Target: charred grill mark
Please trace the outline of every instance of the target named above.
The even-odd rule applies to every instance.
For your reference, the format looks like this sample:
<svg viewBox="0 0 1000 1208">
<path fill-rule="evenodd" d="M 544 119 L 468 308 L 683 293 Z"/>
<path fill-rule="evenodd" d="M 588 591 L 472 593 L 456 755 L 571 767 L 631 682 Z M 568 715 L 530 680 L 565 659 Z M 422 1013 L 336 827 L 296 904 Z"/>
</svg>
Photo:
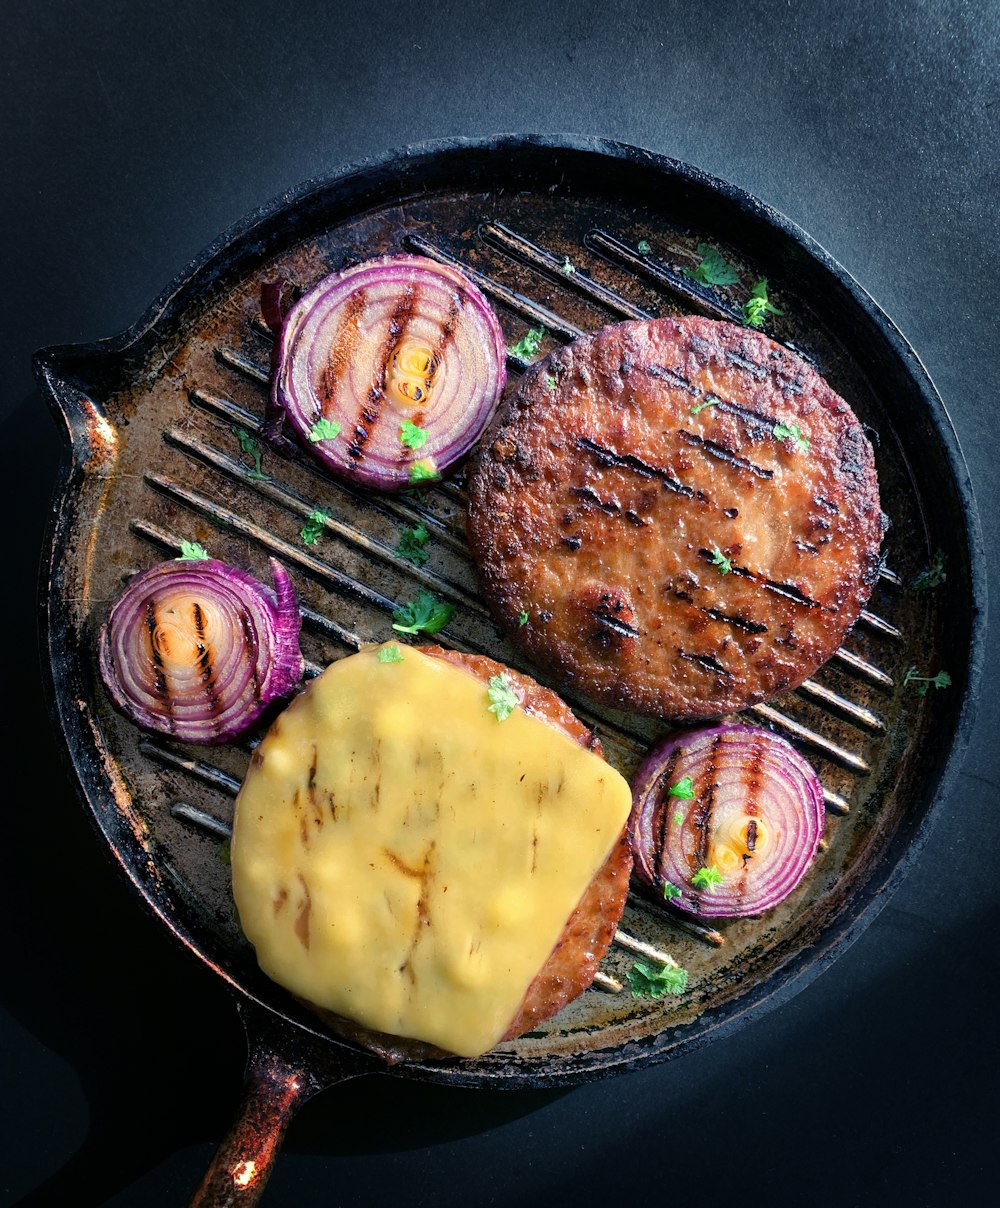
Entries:
<svg viewBox="0 0 1000 1208">
<path fill-rule="evenodd" d="M 442 361 L 445 349 L 450 341 L 454 332 L 457 318 L 467 299 L 464 289 L 459 288 L 452 293 L 448 317 L 442 329 L 437 343 L 432 354 L 428 376 L 425 380 L 426 388 L 430 389 L 434 373 Z"/>
<path fill-rule="evenodd" d="M 312 749 L 312 754 L 308 773 L 307 784 L 308 789 L 313 792 L 315 788 L 318 762 L 318 746 L 314 743 Z"/>
<path fill-rule="evenodd" d="M 362 289 L 352 294 L 347 303 L 342 324 L 332 344 L 330 360 L 323 375 L 323 399 L 318 417 L 323 416 L 329 418 L 330 408 L 326 405 L 335 399 L 340 380 L 353 359 L 360 334 L 360 319 L 367 303 L 366 292 Z"/>
<path fill-rule="evenodd" d="M 694 663 L 715 674 L 731 677 L 732 673 L 710 655 L 679 650 L 679 657 Z"/>
<path fill-rule="evenodd" d="M 404 336 L 415 307 L 417 295 L 412 283 L 406 288 L 393 311 L 379 357 L 376 359 L 374 375 L 367 401 L 362 407 L 354 427 L 354 438 L 348 448 L 348 455 L 357 462 L 364 458 L 364 445 L 370 436 L 370 430 L 363 425 L 362 419 L 371 426 L 378 422 L 384 397 L 389 364 L 392 356 Z"/>
<path fill-rule="evenodd" d="M 586 437 L 580 436 L 576 442 L 577 447 L 593 454 L 601 466 L 630 470 L 645 479 L 659 479 L 665 489 L 689 498 L 695 493 L 692 488 L 678 481 L 664 469 L 653 466 L 633 454 L 620 454 Z"/>
<path fill-rule="evenodd" d="M 718 751 L 722 738 L 721 733 L 713 740 L 708 760 L 705 793 L 697 793 L 698 810 L 694 825 L 698 832 L 698 845 L 696 855 L 697 862 L 692 870 L 693 874 L 700 868 L 706 867 L 708 855 L 709 837 L 717 787 L 716 780 Z"/>
<path fill-rule="evenodd" d="M 807 608 L 818 608 L 831 613 L 835 613 L 840 610 L 833 606 L 824 605 L 808 596 L 795 584 L 771 580 L 745 567 L 731 563 L 731 573 L 759 584 L 764 589 Z M 700 550 L 699 554 L 708 561 L 712 561 L 712 551 Z"/>
<path fill-rule="evenodd" d="M 755 850 L 757 834 L 757 823 L 752 818 L 747 827 L 747 846 L 748 852 L 752 854 Z"/>
<path fill-rule="evenodd" d="M 154 684 L 155 692 L 162 702 L 168 714 L 168 721 L 172 730 L 174 726 L 172 715 L 173 711 L 173 703 L 164 671 L 162 658 L 158 649 L 156 638 L 158 627 L 158 619 L 154 602 L 150 597 L 146 602 L 145 609 L 145 616 L 153 668 Z"/>
<path fill-rule="evenodd" d="M 220 711 L 220 703 L 215 684 L 214 669 L 212 663 L 210 644 L 206 640 L 205 621 L 202 607 L 195 600 L 192 604 L 192 617 L 195 631 L 198 654 L 198 664 L 202 683 L 209 708 L 214 715 Z"/>
<path fill-rule="evenodd" d="M 258 648 L 258 642 L 249 615 L 245 610 L 240 609 L 240 619 L 244 640 L 244 647 L 250 656 L 252 689 L 254 700 L 260 701 L 261 696 L 261 684 L 259 675 L 257 654 Z"/>
<path fill-rule="evenodd" d="M 839 514 L 840 508 L 835 502 L 828 500 L 821 496 L 815 495 L 812 500 L 816 505 L 833 514 Z"/>
<path fill-rule="evenodd" d="M 742 617 L 724 613 L 717 609 L 709 607 L 701 610 L 714 619 L 729 624 L 753 635 L 765 633 L 769 630 L 766 624 L 755 622 Z"/>
<path fill-rule="evenodd" d="M 668 382 L 672 385 L 695 397 L 700 397 L 704 392 L 680 372 L 670 367 L 661 366 L 654 364 L 644 363 L 637 366 L 640 370 L 659 380 Z"/>
<path fill-rule="evenodd" d="M 747 470 L 756 476 L 766 480 L 771 480 L 775 476 L 773 471 L 759 466 L 745 458 L 739 456 L 735 451 L 720 443 L 680 428 L 677 435 L 691 446 L 702 448 L 706 453 L 738 468 Z"/>
<path fill-rule="evenodd" d="M 303 876 L 299 873 L 299 880 L 303 894 L 303 899 L 296 917 L 294 925 L 294 933 L 307 951 L 310 946 L 310 932 L 311 898 L 308 885 Z"/>
<path fill-rule="evenodd" d="M 654 870 L 662 868 L 662 858 L 667 840 L 667 831 L 673 812 L 669 790 L 674 778 L 674 773 L 680 754 L 680 750 L 675 748 L 671 754 L 660 780 L 656 831 L 654 835 L 654 850 L 652 854 L 652 866 Z"/>
<path fill-rule="evenodd" d="M 600 609 L 591 609 L 591 614 L 595 617 L 596 621 L 622 638 L 633 639 L 639 638 L 640 634 L 637 629 L 604 610 Z"/>
<path fill-rule="evenodd" d="M 768 376 L 768 368 L 733 350 L 726 348 L 721 344 L 693 334 L 690 341 L 692 351 L 708 366 L 713 360 L 720 361 L 724 364 L 737 366 L 760 382 Z"/>
<path fill-rule="evenodd" d="M 636 527 L 646 526 L 649 522 L 633 510 L 628 508 L 623 512 L 618 501 L 603 499 L 591 487 L 571 487 L 571 493 L 581 500 L 585 505 L 596 508 L 610 517 L 616 518 L 620 517 L 630 524 Z M 572 517 L 568 517 L 567 523 L 572 523 Z"/>
</svg>

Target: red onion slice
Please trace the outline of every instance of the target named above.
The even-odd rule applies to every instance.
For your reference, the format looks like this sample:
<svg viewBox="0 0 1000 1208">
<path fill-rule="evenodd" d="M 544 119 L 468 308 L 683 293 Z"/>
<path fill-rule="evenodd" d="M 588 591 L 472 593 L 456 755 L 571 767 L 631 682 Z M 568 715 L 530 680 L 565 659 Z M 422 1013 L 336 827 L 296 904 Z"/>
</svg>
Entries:
<svg viewBox="0 0 1000 1208">
<path fill-rule="evenodd" d="M 281 412 L 300 443 L 336 475 L 386 490 L 398 490 L 441 475 L 465 455 L 484 430 L 498 402 L 506 380 L 506 350 L 499 322 L 479 289 L 457 270 L 420 256 L 400 255 L 369 261 L 323 279 L 284 313 L 272 375 L 271 413 Z"/>
<path fill-rule="evenodd" d="M 252 576 L 214 559 L 165 561 L 133 577 L 111 609 L 99 635 L 99 670 L 115 705 L 139 726 L 187 742 L 209 744 L 226 742 L 247 731 L 271 703 L 291 694 L 301 679 L 303 664 L 299 647 L 300 615 L 292 582 L 281 564 L 270 560 L 276 590 L 272 593 Z"/>
<path fill-rule="evenodd" d="M 823 788 L 811 766 L 787 741 L 761 729 L 732 722 L 675 734 L 653 748 L 639 768 L 633 781 L 633 809 L 628 828 L 636 878 L 676 908 L 706 918 L 753 917 L 773 908 L 796 888 L 816 855 L 824 824 Z"/>
</svg>

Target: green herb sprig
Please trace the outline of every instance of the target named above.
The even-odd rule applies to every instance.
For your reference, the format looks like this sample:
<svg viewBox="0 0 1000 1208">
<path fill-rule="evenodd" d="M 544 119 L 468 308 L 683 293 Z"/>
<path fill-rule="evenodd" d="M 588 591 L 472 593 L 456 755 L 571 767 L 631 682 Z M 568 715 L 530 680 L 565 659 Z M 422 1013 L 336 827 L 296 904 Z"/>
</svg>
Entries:
<svg viewBox="0 0 1000 1208">
<path fill-rule="evenodd" d="M 234 429 L 242 453 L 253 460 L 253 468 L 247 467 L 246 472 L 249 477 L 264 481 L 271 481 L 271 476 L 262 470 L 262 461 L 263 451 L 259 443 L 246 429 L 240 427 Z"/>
<path fill-rule="evenodd" d="M 313 425 L 308 434 L 308 438 L 311 443 L 318 443 L 322 441 L 334 439 L 339 435 L 342 429 L 342 424 L 336 421 L 332 421 L 325 417 L 320 417 Z"/>
<path fill-rule="evenodd" d="M 717 547 L 713 547 L 711 555 L 711 561 L 712 565 L 718 568 L 721 574 L 725 575 L 731 572 L 732 568 L 731 560 L 724 555 Z"/>
<path fill-rule="evenodd" d="M 930 590 L 939 586 L 945 582 L 947 577 L 946 568 L 947 558 L 943 551 L 938 549 L 933 556 L 929 565 L 914 577 L 910 585 L 913 590 L 920 591 Z"/>
<path fill-rule="evenodd" d="M 765 319 L 768 314 L 784 315 L 783 311 L 776 307 L 768 298 L 768 283 L 766 278 L 760 278 L 752 288 L 750 297 L 741 309 L 745 325 L 759 329 L 763 327 Z"/>
<path fill-rule="evenodd" d="M 546 332 L 545 327 L 541 326 L 529 330 L 516 344 L 509 349 L 510 354 L 523 360 L 530 360 L 537 355 Z"/>
<path fill-rule="evenodd" d="M 911 665 L 906 671 L 903 681 L 903 687 L 913 686 L 917 694 L 921 696 L 926 696 L 930 688 L 941 689 L 951 686 L 952 680 L 948 672 L 943 670 L 932 676 L 925 676 L 918 674 L 916 665 Z"/>
<path fill-rule="evenodd" d="M 736 269 L 718 250 L 707 244 L 700 242 L 697 246 L 697 252 L 701 259 L 695 269 L 683 269 L 682 274 L 704 285 L 728 285 L 740 283 L 740 276 Z"/>
<path fill-rule="evenodd" d="M 421 590 L 416 601 L 403 604 L 393 612 L 393 629 L 401 633 L 416 635 L 420 633 L 431 634 L 437 633 L 447 625 L 454 615 L 456 610 L 453 604 L 442 602 L 426 590 Z"/>
<path fill-rule="evenodd" d="M 209 556 L 206 550 L 200 543 L 183 540 L 181 542 L 181 554 L 177 560 L 187 560 L 191 561 L 208 560 Z"/>
<path fill-rule="evenodd" d="M 772 429 L 772 435 L 781 442 L 791 441 L 795 449 L 804 452 L 808 452 L 810 447 L 810 439 L 802 431 L 798 424 L 787 424 L 780 422 L 774 425 Z"/>
<path fill-rule="evenodd" d="M 679 996 L 687 989 L 688 972 L 673 961 L 665 965 L 644 960 L 636 960 L 626 976 L 633 997 L 658 999 L 670 995 Z"/>
<path fill-rule="evenodd" d="M 398 645 L 388 645 L 380 648 L 377 652 L 377 658 L 380 663 L 385 664 L 391 664 L 403 662 L 403 655 Z"/>
<path fill-rule="evenodd" d="M 428 562 L 429 556 L 425 547 L 430 535 L 428 529 L 420 522 L 416 527 L 404 530 L 400 534 L 399 541 L 394 550 L 394 554 L 399 558 L 410 562 L 417 567 L 422 566 Z"/>
<path fill-rule="evenodd" d="M 506 673 L 490 677 L 487 691 L 487 695 L 490 702 L 489 711 L 495 714 L 499 722 L 505 721 L 518 706 L 520 702 Z"/>
<path fill-rule="evenodd" d="M 313 510 L 307 517 L 299 535 L 304 544 L 311 546 L 315 545 L 324 532 L 326 521 L 330 519 L 332 514 L 328 509 L 319 508 Z"/>
<path fill-rule="evenodd" d="M 402 422 L 400 430 L 400 440 L 402 444 L 413 450 L 420 450 L 428 439 L 428 431 L 414 424 L 411 420 L 407 419 Z"/>
<path fill-rule="evenodd" d="M 702 867 L 697 870 L 691 880 L 691 883 L 694 888 L 705 891 L 711 891 L 713 886 L 722 882 L 723 878 L 715 865 L 708 867 Z"/>
</svg>

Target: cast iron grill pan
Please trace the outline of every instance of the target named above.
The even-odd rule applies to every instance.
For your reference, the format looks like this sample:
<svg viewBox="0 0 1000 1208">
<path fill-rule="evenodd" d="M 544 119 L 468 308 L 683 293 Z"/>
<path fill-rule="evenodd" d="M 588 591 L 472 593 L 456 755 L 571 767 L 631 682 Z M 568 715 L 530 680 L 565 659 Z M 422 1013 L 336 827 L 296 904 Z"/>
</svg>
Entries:
<svg viewBox="0 0 1000 1208">
<path fill-rule="evenodd" d="M 226 235 L 123 336 L 99 344 L 44 350 L 36 369 L 67 426 L 72 455 L 57 491 L 47 605 L 52 698 L 83 795 L 110 848 L 152 911 L 236 989 L 252 1043 L 246 1111 L 206 1180 L 199 1203 L 258 1195 L 290 1111 L 302 1097 L 335 1080 L 380 1067 L 374 1058 L 337 1040 L 260 972 L 234 918 L 226 854 L 232 806 L 255 739 L 225 748 L 188 747 L 144 736 L 111 708 L 96 671 L 95 633 L 127 577 L 196 539 L 214 556 L 269 580 L 268 556 L 282 560 L 300 591 L 307 676 L 363 644 L 390 638 L 391 611 L 423 587 L 458 606 L 441 644 L 485 654 L 537 675 L 498 631 L 479 592 L 465 540 L 462 471 L 429 490 L 389 497 L 336 482 L 309 459 L 264 447 L 260 476 L 245 437 L 255 438 L 265 410 L 271 340 L 259 314 L 259 282 L 283 277 L 306 289 L 323 275 L 375 255 L 411 251 L 462 267 L 490 297 L 511 347 L 529 327 L 545 327 L 543 350 L 619 319 L 694 312 L 735 321 L 751 284 L 763 276 L 782 311 L 766 330 L 815 365 L 867 426 L 875 447 L 883 507 L 891 519 L 883 569 L 868 607 L 833 659 L 797 691 L 746 711 L 747 720 L 786 735 L 804 751 L 822 777 L 828 807 L 824 846 L 811 873 L 791 898 L 764 918 L 700 926 L 633 895 L 597 984 L 546 1026 L 478 1058 L 396 1066 L 395 1074 L 474 1085 L 559 1085 L 662 1059 L 732 1030 L 754 1009 L 790 995 L 868 924 L 917 850 L 934 800 L 944 797 L 971 720 L 986 604 L 977 523 L 964 462 L 942 404 L 912 350 L 858 285 L 798 229 L 748 196 L 683 164 L 601 140 L 500 137 L 411 148 L 288 194 Z M 664 725 L 567 696 L 578 716 L 598 730 L 609 760 L 628 777 Z M 636 951 L 668 952 L 690 971 L 689 991 L 666 1001 L 634 1000 L 622 986 Z M 698 263 L 700 242 L 719 248 L 740 270 L 741 286 L 705 289 L 682 274 Z M 418 569 L 393 554 L 402 530 L 420 522 L 430 530 L 428 565 Z M 919 593 L 910 584 L 939 549 L 946 557 L 947 585 Z M 920 696 L 902 681 L 913 664 L 923 676 L 948 669 L 952 687 Z M 318 542 L 306 546 L 299 530 L 316 507 L 331 513 Z M 511 378 L 525 366 L 510 356 Z"/>
</svg>

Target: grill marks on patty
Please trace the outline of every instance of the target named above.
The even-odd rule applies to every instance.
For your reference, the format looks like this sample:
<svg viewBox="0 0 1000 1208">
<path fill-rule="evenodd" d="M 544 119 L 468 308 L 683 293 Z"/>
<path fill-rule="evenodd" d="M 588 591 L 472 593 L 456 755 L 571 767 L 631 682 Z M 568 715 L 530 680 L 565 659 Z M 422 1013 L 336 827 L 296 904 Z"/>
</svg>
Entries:
<svg viewBox="0 0 1000 1208">
<path fill-rule="evenodd" d="M 663 716 L 694 719 L 736 710 L 798 685 L 832 654 L 864 605 L 875 579 L 883 526 L 871 447 L 846 403 L 801 359 L 758 333 L 702 318 L 617 324 L 560 350 L 558 384 L 552 389 L 548 361 L 532 370 L 503 404 L 471 467 L 469 537 L 486 593 L 507 630 L 534 658 L 599 700 Z M 777 424 L 797 425 L 810 447 L 774 436 Z M 516 625 L 520 611 L 551 617 L 545 627 Z M 617 613 L 598 609 L 603 596 L 622 603 Z"/>
</svg>

